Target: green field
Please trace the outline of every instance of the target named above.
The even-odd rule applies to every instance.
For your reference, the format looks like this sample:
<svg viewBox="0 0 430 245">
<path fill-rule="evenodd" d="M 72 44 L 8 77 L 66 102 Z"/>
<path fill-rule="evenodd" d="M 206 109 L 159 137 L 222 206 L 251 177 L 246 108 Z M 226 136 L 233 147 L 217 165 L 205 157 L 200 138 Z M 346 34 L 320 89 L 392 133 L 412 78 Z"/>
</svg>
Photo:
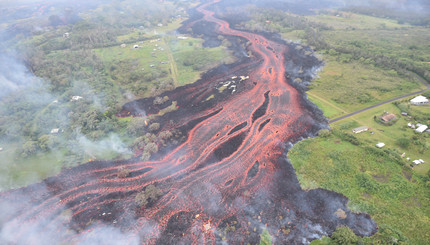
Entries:
<svg viewBox="0 0 430 245">
<path fill-rule="evenodd" d="M 421 90 L 426 87 L 417 80 L 407 77 L 399 75 L 393 70 L 385 70 L 355 61 L 344 63 L 337 60 L 339 56 L 331 55 L 325 55 L 324 59 L 327 64 L 323 67 L 323 71 L 319 73 L 319 77 L 311 85 L 310 93 L 324 99 L 330 103 L 323 103 L 325 107 L 332 107 L 327 109 L 328 118 L 332 118 L 332 116 L 339 116 L 336 113 L 340 108 L 347 112 L 352 112 L 378 103 L 393 98 L 412 92 Z"/>
<path fill-rule="evenodd" d="M 425 175 L 430 169 L 430 135 L 426 133 L 421 134 L 417 133 L 406 125 L 410 122 L 413 123 L 428 123 L 418 120 L 410 119 L 406 116 L 401 116 L 401 110 L 396 106 L 390 103 L 367 111 L 337 122 L 331 125 L 332 128 L 341 128 L 346 132 L 351 132 L 352 128 L 360 126 L 368 126 L 371 130 L 356 135 L 356 137 L 370 146 L 374 146 L 381 141 L 387 145 L 385 147 L 396 150 L 399 154 L 405 153 L 405 158 L 409 157 L 411 161 L 404 161 L 410 165 L 412 160 L 422 159 L 427 162 L 413 167 L 418 173 Z M 374 120 L 374 116 L 382 115 L 385 112 L 394 113 L 399 119 L 394 125 L 388 126 L 380 123 Z M 406 147 L 402 147 L 397 144 L 398 139 L 406 139 L 411 143 Z M 420 110 L 426 109 L 428 114 L 430 112 L 430 107 L 416 107 Z"/>
<path fill-rule="evenodd" d="M 430 238 L 430 221 L 429 217 L 430 209 L 429 189 L 425 185 L 425 181 L 423 177 L 417 175 L 408 168 L 397 162 L 389 154 L 373 146 L 362 145 L 356 146 L 333 134 L 325 138 L 319 137 L 305 140 L 295 145 L 288 154 L 295 169 L 302 187 L 306 189 L 323 188 L 341 193 L 348 197 L 350 201 L 349 206 L 353 211 L 369 213 L 379 226 L 379 232 L 372 238 L 374 242 L 380 240 L 384 244 L 391 240 L 398 239 L 402 241 L 408 241 L 412 244 L 425 244 Z"/>
<path fill-rule="evenodd" d="M 203 48 L 201 39 L 191 38 L 190 37 L 185 40 L 177 39 L 176 36 L 168 36 L 161 38 L 157 35 L 148 40 L 127 44 L 125 48 L 119 46 L 102 48 L 95 50 L 105 64 L 108 71 L 113 65 L 116 67 L 123 63 L 127 64 L 130 67 L 121 69 L 130 71 L 138 76 L 152 76 L 153 73 L 164 73 L 168 75 L 162 79 L 172 79 L 175 86 L 180 86 L 194 82 L 199 79 L 202 73 L 222 63 L 228 63 L 233 61 L 231 54 L 225 47 Z M 140 95 L 145 97 L 153 95 L 151 88 L 158 85 L 159 81 L 155 79 L 142 85 L 147 89 L 142 93 L 135 94 Z M 127 73 L 121 72 L 124 76 L 117 79 L 120 84 L 130 79 Z M 193 64 L 203 64 L 205 65 L 196 69 Z M 185 65 L 185 60 L 191 60 L 188 65 Z M 137 44 L 140 48 L 132 48 Z"/>
<path fill-rule="evenodd" d="M 367 212 L 378 224 L 379 232 L 370 238 L 356 239 L 363 244 L 426 244 L 430 239 L 430 191 L 428 187 L 430 182 L 430 133 L 419 134 L 407 126 L 408 123 L 430 124 L 430 106 L 409 106 L 409 98 L 393 103 L 389 103 L 336 122 L 330 125 L 332 129 L 330 136 L 303 140 L 294 146 L 288 154 L 301 185 L 304 189 L 324 188 L 344 194 L 350 199 L 349 207 L 356 212 Z M 308 93 L 309 99 L 319 107 L 329 120 L 411 92 L 425 89 L 426 85 L 413 74 L 402 70 L 406 68 L 414 72 L 420 72 L 428 78 L 425 71 L 430 69 L 430 33 L 427 28 L 399 24 L 393 20 L 385 19 L 339 11 L 334 11 L 304 17 L 310 21 L 328 26 L 328 29 L 321 28 L 317 35 L 326 43 L 329 48 L 318 50 L 326 63 L 316 80 L 311 84 Z M 306 30 L 295 30 L 282 33 L 283 39 L 307 41 L 313 37 L 306 34 Z M 394 113 L 398 119 L 391 127 L 378 122 L 375 118 L 387 112 Z M 360 126 L 369 126 L 369 131 L 353 135 L 352 129 Z M 324 238 L 311 244 L 333 244 L 329 238 Z M 415 159 L 425 159 L 424 164 L 410 166 Z M 395 68 L 394 62 L 405 64 L 402 69 Z M 375 146 L 380 141 L 386 144 L 381 150 Z M 405 110 L 411 117 L 401 115 Z"/>
<path fill-rule="evenodd" d="M 410 25 L 402 25 L 398 24 L 395 20 L 379 18 L 375 17 L 358 14 L 349 12 L 339 11 L 323 11 L 327 13 L 323 13 L 316 15 L 305 16 L 306 18 L 312 21 L 323 23 L 333 28 L 338 29 L 397 29 L 401 28 L 410 27 Z"/>
</svg>

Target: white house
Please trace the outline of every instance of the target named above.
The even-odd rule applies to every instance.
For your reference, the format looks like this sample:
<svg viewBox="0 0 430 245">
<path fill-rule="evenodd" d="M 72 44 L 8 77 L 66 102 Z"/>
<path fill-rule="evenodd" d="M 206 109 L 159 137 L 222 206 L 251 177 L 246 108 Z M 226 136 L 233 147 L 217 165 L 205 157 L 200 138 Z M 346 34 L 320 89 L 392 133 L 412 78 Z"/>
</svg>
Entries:
<svg viewBox="0 0 430 245">
<path fill-rule="evenodd" d="M 421 105 L 428 104 L 429 102 L 429 100 L 425 97 L 421 95 L 419 96 L 418 96 L 414 98 L 411 100 L 410 101 L 411 104 L 416 105 Z"/>
<path fill-rule="evenodd" d="M 426 125 L 422 125 L 416 129 L 417 132 L 422 133 L 427 130 L 428 126 Z"/>
<path fill-rule="evenodd" d="M 368 131 L 369 128 L 366 126 L 361 126 L 363 127 L 359 127 L 352 130 L 354 134 L 355 133 L 360 133 L 366 131 Z"/>
<path fill-rule="evenodd" d="M 379 148 L 381 148 L 385 146 L 385 145 L 386 144 L 381 142 L 375 145 Z"/>
<path fill-rule="evenodd" d="M 71 102 L 72 101 L 78 101 L 84 98 L 80 96 L 72 96 Z"/>
<path fill-rule="evenodd" d="M 61 131 L 60 130 L 59 128 L 55 128 L 51 130 L 50 133 L 53 134 L 57 134 Z"/>
</svg>

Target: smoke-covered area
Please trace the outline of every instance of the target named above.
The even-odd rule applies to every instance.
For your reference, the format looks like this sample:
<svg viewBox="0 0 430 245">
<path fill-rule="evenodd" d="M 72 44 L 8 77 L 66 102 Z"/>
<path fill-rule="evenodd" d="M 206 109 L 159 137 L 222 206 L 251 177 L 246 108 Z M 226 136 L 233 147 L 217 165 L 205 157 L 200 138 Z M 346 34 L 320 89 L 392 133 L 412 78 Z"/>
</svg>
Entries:
<svg viewBox="0 0 430 245">
<path fill-rule="evenodd" d="M 0 112 L 0 145 L 2 149 L 1 174 L 1 188 L 15 187 L 14 174 L 19 168 L 27 169 L 28 173 L 24 175 L 27 180 L 20 184 L 30 183 L 45 177 L 46 175 L 29 177 L 33 169 L 38 166 L 23 166 L 26 160 L 25 156 L 29 156 L 36 152 L 40 155 L 50 153 L 48 163 L 40 163 L 45 166 L 47 175 L 52 175 L 63 166 L 72 166 L 85 161 L 89 158 L 93 159 L 111 154 L 130 155 L 130 151 L 118 135 L 113 132 L 108 134 L 106 138 L 89 138 L 81 132 L 86 129 L 76 125 L 77 120 L 86 120 L 78 114 L 82 107 L 91 106 L 95 114 L 105 112 L 107 108 L 104 104 L 100 94 L 96 95 L 85 82 L 75 82 L 70 96 L 66 94 L 61 95 L 51 92 L 47 82 L 31 73 L 22 61 L 18 60 L 17 53 L 2 53 L 0 57 L 0 103 L 1 107 Z M 78 101 L 73 101 L 73 95 L 78 95 L 83 98 Z M 67 148 L 67 157 L 58 149 Z M 53 166 L 51 170 L 47 169 L 50 162 Z M 24 158 L 17 158 L 17 155 L 24 156 Z"/>
</svg>

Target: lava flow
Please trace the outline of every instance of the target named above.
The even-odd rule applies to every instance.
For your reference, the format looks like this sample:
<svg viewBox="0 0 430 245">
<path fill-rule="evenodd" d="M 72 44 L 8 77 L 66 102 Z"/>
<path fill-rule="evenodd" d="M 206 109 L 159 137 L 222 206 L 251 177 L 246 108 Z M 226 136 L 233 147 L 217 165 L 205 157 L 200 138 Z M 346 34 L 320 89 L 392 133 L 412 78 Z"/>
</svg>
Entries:
<svg viewBox="0 0 430 245">
<path fill-rule="evenodd" d="M 62 171 L 59 175 L 47 179 L 41 183 L 0 194 L 0 206 L 10 211 L 1 215 L 2 239 L 20 244 L 48 243 L 51 238 L 54 242 L 90 243 L 101 236 L 111 239 L 120 239 L 126 244 L 216 244 L 226 242 L 233 244 L 258 244 L 263 230 L 267 230 L 275 244 L 302 244 L 332 233 L 340 225 L 350 226 L 357 235 L 366 236 L 376 233 L 376 225 L 369 215 L 353 213 L 347 207 L 347 198 L 332 191 L 320 189 L 305 191 L 301 189 L 293 168 L 286 158 L 286 153 L 290 145 L 305 137 L 315 134 L 326 122 L 309 104 L 304 98 L 304 94 L 289 83 L 287 68 L 289 59 L 298 59 L 297 50 L 291 50 L 286 43 L 272 40 L 262 35 L 230 28 L 229 23 L 216 17 L 210 8 L 220 0 L 215 0 L 198 6 L 196 10 L 204 16 L 187 24 L 196 29 L 200 25 L 214 27 L 213 32 L 235 40 L 248 42 L 247 49 L 253 56 L 245 57 L 233 65 L 220 67 L 206 74 L 198 82 L 165 93 L 171 101 L 177 101 L 178 108 L 157 118 L 162 130 L 173 129 L 180 130 L 186 139 L 174 146 L 167 147 L 149 161 L 93 162 Z M 135 101 L 124 106 L 121 114 L 138 116 L 140 112 L 155 113 L 162 109 L 153 104 L 152 98 Z M 150 185 L 161 190 L 160 197 L 152 200 L 146 205 L 138 206 L 135 200 L 137 194 Z M 117 173 L 120 168 L 128 168 L 131 173 L 125 178 L 118 178 Z M 312 70 L 312 66 L 303 65 L 302 70 Z M 224 91 L 217 89 L 225 85 Z"/>
</svg>

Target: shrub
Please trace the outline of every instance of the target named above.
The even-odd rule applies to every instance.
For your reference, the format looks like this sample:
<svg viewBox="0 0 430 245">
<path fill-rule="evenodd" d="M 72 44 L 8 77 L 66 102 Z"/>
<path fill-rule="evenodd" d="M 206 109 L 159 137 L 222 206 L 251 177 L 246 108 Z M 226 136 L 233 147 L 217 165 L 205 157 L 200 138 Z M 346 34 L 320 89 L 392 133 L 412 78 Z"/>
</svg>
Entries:
<svg viewBox="0 0 430 245">
<path fill-rule="evenodd" d="M 326 129 L 321 129 L 320 131 L 319 129 L 318 136 L 326 138 L 325 137 L 331 136 L 329 135 L 331 134 L 330 130 Z"/>
<path fill-rule="evenodd" d="M 146 206 L 148 203 L 157 201 L 162 195 L 162 190 L 151 184 L 146 187 L 144 191 L 140 192 L 136 195 L 135 200 L 139 206 Z"/>
<path fill-rule="evenodd" d="M 359 239 L 354 233 L 351 229 L 345 226 L 340 226 L 342 227 L 337 228 L 337 230 L 333 233 L 331 238 L 335 244 L 349 245 L 356 244 L 359 240 Z"/>
<path fill-rule="evenodd" d="M 118 170 L 118 175 L 117 173 L 118 178 L 125 178 L 129 176 L 130 172 L 130 170 L 124 167 L 120 167 Z"/>
<path fill-rule="evenodd" d="M 149 126 L 149 130 L 153 132 L 158 130 L 160 128 L 160 124 L 158 123 L 153 123 Z"/>
</svg>

